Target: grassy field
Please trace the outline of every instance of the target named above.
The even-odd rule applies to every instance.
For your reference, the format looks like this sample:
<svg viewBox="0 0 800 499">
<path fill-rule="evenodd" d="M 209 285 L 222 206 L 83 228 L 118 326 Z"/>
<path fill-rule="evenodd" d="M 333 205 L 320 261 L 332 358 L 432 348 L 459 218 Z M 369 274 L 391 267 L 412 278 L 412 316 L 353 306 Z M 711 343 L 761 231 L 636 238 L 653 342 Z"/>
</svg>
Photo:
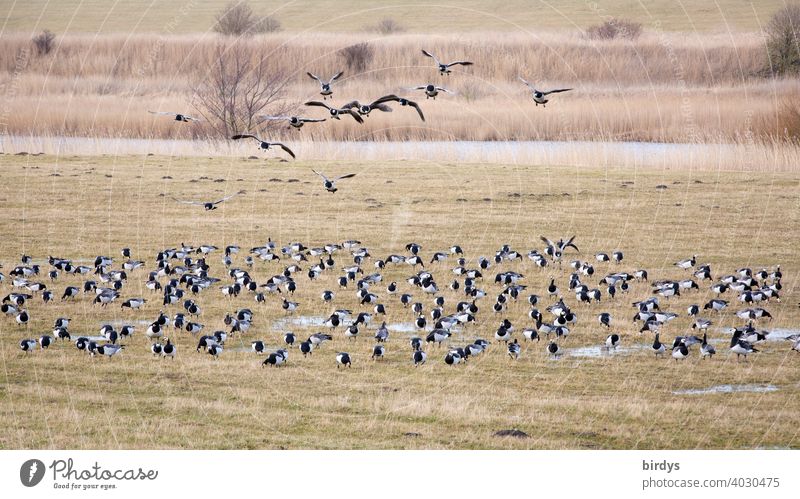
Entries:
<svg viewBox="0 0 800 499">
<path fill-rule="evenodd" d="M 763 352 L 739 364 L 726 347 L 729 336 L 721 328 L 739 324 L 735 296 L 726 314 L 707 314 L 714 320 L 710 333 L 720 353 L 712 361 L 656 359 L 646 349 L 653 335 L 639 336 L 630 302 L 651 295 L 649 284 L 633 284 L 631 293 L 599 304 L 574 306 L 580 321 L 562 343 L 562 349 L 591 348 L 602 344 L 607 332 L 596 323 L 596 314 L 610 310 L 624 347 L 615 355 L 577 357 L 575 350 L 556 361 L 545 355 L 545 342 L 524 345 L 521 359 L 511 362 L 500 344 L 482 356 L 455 368 L 441 362 L 446 350 L 429 348 L 429 364 L 414 369 L 410 360 L 408 333 L 393 332 L 387 344 L 387 359 L 369 361 L 377 318 L 357 341 L 346 340 L 338 329 L 333 340 L 307 358 L 291 351 L 286 367 L 262 370 L 260 357 L 245 350 L 254 338 L 278 347 L 283 331 L 291 328 L 301 337 L 319 330 L 287 322 L 277 297 L 257 305 L 250 294 L 225 300 L 216 288 L 198 295 L 205 332 L 222 328 L 221 316 L 247 306 L 255 311 L 254 326 L 245 336 L 231 338 L 219 361 L 194 351 L 196 340 L 186 331 L 169 334 L 180 350 L 174 362 L 151 358 L 141 324 L 119 357 L 91 359 L 67 343 L 25 355 L 17 341 L 50 331 L 54 318 L 68 315 L 72 332 L 95 334 L 102 323 L 152 321 L 161 309 L 159 296 L 145 290 L 146 270 L 132 271 L 122 299 L 142 294 L 150 300 L 140 312 L 125 312 L 116 303 L 102 310 L 83 295 L 76 302 L 44 304 L 38 298 L 28 306 L 33 318 L 27 329 L 0 317 L 0 415 L 6 428 L 0 433 L 0 448 L 796 448 L 800 445 L 795 416 L 800 408 L 800 357 L 785 341 L 763 344 Z M 375 257 L 404 252 L 406 242 L 422 244 L 426 264 L 443 287 L 451 280 L 454 261 L 427 265 L 432 252 L 460 243 L 472 261 L 506 244 L 522 252 L 543 247 L 538 236 L 576 236 L 581 253 L 576 257 L 589 260 L 596 251 L 625 250 L 622 265 L 597 264 L 590 286 L 601 276 L 617 270 L 649 269 L 651 279 L 681 278 L 687 274 L 670 265 L 698 253 L 700 261 L 711 263 L 715 278 L 746 265 L 755 270 L 780 264 L 784 274 L 782 301 L 765 305 L 775 317 L 766 329 L 799 329 L 800 176 L 796 173 L 697 172 L 678 166 L 652 170 L 599 166 L 478 165 L 439 162 L 271 162 L 241 158 L 3 156 L 0 262 L 6 275 L 24 251 L 40 263 L 49 255 L 89 262 L 99 253 L 119 258 L 119 249 L 128 246 L 153 269 L 156 250 L 186 244 L 238 244 L 245 250 L 270 238 L 282 244 L 300 240 L 308 246 L 359 238 Z M 501 318 L 508 317 L 518 329 L 529 326 L 527 302 L 522 299 L 497 316 L 490 311 L 499 286 L 492 283 L 496 270 L 519 270 L 529 290 L 541 295 L 551 275 L 564 289 L 568 267 L 538 270 L 527 260 L 491 268 L 480 285 L 489 295 L 479 302 L 478 323 L 453 336 L 452 345 L 463 345 L 476 337 L 491 339 Z M 326 317 L 334 307 L 360 310 L 352 289 L 338 291 L 337 269 L 310 283 L 302 272 L 294 300 L 302 304 L 296 316 Z M 386 321 L 408 324 L 413 318 L 382 285 L 396 279 L 404 291 L 411 267 L 388 267 L 377 290 L 389 311 Z M 704 304 L 712 296 L 705 286 L 678 299 L 661 299 L 682 316 L 662 329 L 667 340 L 689 330 L 685 309 L 690 303 Z M 766 393 L 676 395 L 674 391 L 720 385 L 773 385 L 778 390 Z M 323 191 L 311 167 L 330 174 L 357 173 L 334 196 Z M 243 189 L 247 192 L 211 212 L 173 202 L 178 199 L 213 199 Z M 281 271 L 287 263 L 259 263 L 250 272 L 260 282 Z M 354 356 L 352 369 L 335 369 L 334 352 L 345 350 Z M 58 294 L 81 278 L 40 279 Z M 220 253 L 211 254 L 211 276 L 225 277 Z M 494 431 L 516 428 L 531 436 L 526 439 L 493 436 Z M 335 306 L 318 299 L 322 288 L 337 291 Z M 449 290 L 443 291 L 450 312 L 463 295 Z M 346 263 L 346 254 L 336 254 L 338 269 Z M 432 300 L 413 293 L 430 310 Z M 11 291 L 7 280 L 0 287 L 3 295 Z"/>
<path fill-rule="evenodd" d="M 329 31 L 340 32 L 363 31 L 386 17 L 393 18 L 409 31 L 426 32 L 489 30 L 522 30 L 548 28 L 584 29 L 611 17 L 623 17 L 642 22 L 645 26 L 674 31 L 758 31 L 773 12 L 785 4 L 782 0 L 720 0 L 711 4 L 657 0 L 644 3 L 630 0 L 600 0 L 593 2 L 570 0 L 555 2 L 513 0 L 490 6 L 479 0 L 444 0 L 428 3 L 411 0 L 399 0 L 383 3 L 361 0 L 306 0 L 253 2 L 255 12 L 261 16 L 271 15 L 278 19 L 287 31 Z M 1 31 L 32 31 L 48 28 L 54 31 L 99 33 L 118 32 L 205 32 L 212 26 L 217 13 L 229 0 L 184 0 L 176 2 L 161 2 L 138 0 L 110 4 L 101 0 L 67 0 L 59 2 L 32 0 L 27 2 L 7 2 L 0 12 L 5 20 Z"/>
</svg>

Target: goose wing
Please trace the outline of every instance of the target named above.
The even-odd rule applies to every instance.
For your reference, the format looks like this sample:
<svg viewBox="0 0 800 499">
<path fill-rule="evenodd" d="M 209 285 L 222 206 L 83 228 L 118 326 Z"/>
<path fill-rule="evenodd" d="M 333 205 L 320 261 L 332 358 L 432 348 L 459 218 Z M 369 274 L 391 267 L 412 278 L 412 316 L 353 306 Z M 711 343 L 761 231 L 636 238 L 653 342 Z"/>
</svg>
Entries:
<svg viewBox="0 0 800 499">
<path fill-rule="evenodd" d="M 231 137 L 232 140 L 238 140 L 242 139 L 251 138 L 260 142 L 264 142 L 260 138 L 252 134 L 236 134 Z"/>
<path fill-rule="evenodd" d="M 328 83 L 330 84 L 337 80 L 338 79 L 343 75 L 343 70 L 332 77 L 331 78 Z"/>
<path fill-rule="evenodd" d="M 321 84 L 322 82 L 320 78 L 312 73 L 308 72 L 307 71 L 307 75 L 311 78 L 317 81 Z"/>
<path fill-rule="evenodd" d="M 527 86 L 533 91 L 536 91 L 536 89 L 533 84 L 532 84 L 524 79 L 520 76 L 518 76 L 519 80 L 525 84 Z"/>
<path fill-rule="evenodd" d="M 300 120 L 298 121 L 311 123 L 318 122 L 323 122 L 327 120 L 324 118 L 320 119 L 308 118 L 297 118 Z"/>
<path fill-rule="evenodd" d="M 399 102 L 405 100 L 406 104 L 416 109 L 422 121 L 426 121 L 425 120 L 424 116 L 418 104 L 415 102 L 408 99 L 404 99 L 393 94 L 391 94 L 382 97 L 376 100 L 372 105 L 375 106 L 381 103 L 386 102 L 395 101 Z"/>
<path fill-rule="evenodd" d="M 561 89 L 555 89 L 544 92 L 542 92 L 544 96 L 545 95 L 550 95 L 548 94 L 563 92 L 573 90 L 570 88 L 563 88 Z"/>
<path fill-rule="evenodd" d="M 318 101 L 310 101 L 303 104 L 307 106 L 312 106 L 323 107 L 329 110 L 332 108 L 325 103 Z"/>
<path fill-rule="evenodd" d="M 466 66 L 473 65 L 473 63 L 469 61 L 457 61 L 447 64 L 447 67 L 451 67 L 457 65 L 461 65 Z"/>
<path fill-rule="evenodd" d="M 427 51 L 423 49 L 422 52 L 425 56 L 432 58 L 437 64 L 441 64 L 437 58 Z"/>
<path fill-rule="evenodd" d="M 244 191 L 240 191 L 212 202 L 213 205 L 216 205 L 231 199 L 236 196 L 244 193 Z"/>
<path fill-rule="evenodd" d="M 348 110 L 354 108 L 360 108 L 361 106 L 360 102 L 356 100 L 354 100 L 341 106 L 341 109 L 346 110 Z"/>
<path fill-rule="evenodd" d="M 312 172 L 316 174 L 322 178 L 325 182 L 329 182 L 329 179 L 323 174 L 312 169 Z"/>
<path fill-rule="evenodd" d="M 540 235 L 540 240 L 541 240 L 547 244 L 549 246 L 555 247 L 556 245 L 550 240 L 547 237 Z"/>
<path fill-rule="evenodd" d="M 282 149 L 294 159 L 296 157 L 293 151 L 283 143 L 273 143 L 272 145 L 280 147 Z"/>
<path fill-rule="evenodd" d="M 256 117 L 261 118 L 267 120 L 273 121 L 278 120 L 276 121 L 289 120 L 292 118 L 288 116 L 273 116 L 263 115 L 259 115 Z"/>
<path fill-rule="evenodd" d="M 175 116 L 181 113 L 169 112 L 160 112 L 148 110 L 149 113 L 159 115 L 170 115 Z"/>
<path fill-rule="evenodd" d="M 408 105 L 414 108 L 418 113 L 420 117 L 423 122 L 425 121 L 425 118 L 423 113 L 420 107 L 416 102 L 409 100 L 407 100 L 407 105 Z"/>
<path fill-rule="evenodd" d="M 364 123 L 363 119 L 357 112 L 352 109 L 347 109 L 349 110 L 344 110 L 344 111 L 352 116 L 358 123 L 362 124 Z"/>
<path fill-rule="evenodd" d="M 172 197 L 173 200 L 180 203 L 185 204 L 203 206 L 206 204 L 204 202 L 194 201 L 190 201 L 180 200 L 174 197 Z"/>
<path fill-rule="evenodd" d="M 575 250 L 579 252 L 578 248 L 573 242 L 576 236 L 571 236 L 570 239 L 565 242 L 562 246 L 562 251 L 569 247 L 571 247 L 575 249 Z"/>
<path fill-rule="evenodd" d="M 334 180 L 338 180 L 350 178 L 351 178 L 357 175 L 355 174 L 347 174 L 335 178 Z"/>
</svg>

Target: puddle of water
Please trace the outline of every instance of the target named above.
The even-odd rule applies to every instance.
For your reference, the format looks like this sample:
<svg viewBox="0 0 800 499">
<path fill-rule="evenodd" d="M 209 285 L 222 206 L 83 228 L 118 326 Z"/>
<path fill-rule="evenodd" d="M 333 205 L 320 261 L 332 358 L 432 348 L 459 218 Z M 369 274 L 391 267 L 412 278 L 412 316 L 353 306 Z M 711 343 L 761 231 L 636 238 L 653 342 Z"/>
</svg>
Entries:
<svg viewBox="0 0 800 499">
<path fill-rule="evenodd" d="M 785 341 L 787 337 L 792 336 L 790 335 L 800 334 L 800 330 L 782 329 L 776 329 L 770 331 L 770 333 L 767 337 L 767 341 L 771 342 L 772 341 Z"/>
<path fill-rule="evenodd" d="M 726 385 L 718 385 L 702 389 L 692 389 L 678 390 L 671 392 L 676 395 L 699 395 L 716 394 L 739 393 L 766 393 L 778 391 L 777 387 L 773 385 Z"/>
<path fill-rule="evenodd" d="M 572 357 L 599 358 L 606 356 L 621 355 L 627 355 L 644 350 L 646 347 L 642 345 L 624 346 L 620 346 L 615 349 L 610 349 L 604 346 L 596 345 L 598 346 L 592 346 L 572 348 L 565 349 L 566 354 Z"/>
<path fill-rule="evenodd" d="M 292 329 L 292 327 L 308 328 L 319 327 L 323 327 L 326 320 L 326 318 L 318 316 L 305 316 L 299 315 L 297 316 L 290 316 L 274 321 L 273 325 L 273 329 L 285 331 Z"/>
</svg>

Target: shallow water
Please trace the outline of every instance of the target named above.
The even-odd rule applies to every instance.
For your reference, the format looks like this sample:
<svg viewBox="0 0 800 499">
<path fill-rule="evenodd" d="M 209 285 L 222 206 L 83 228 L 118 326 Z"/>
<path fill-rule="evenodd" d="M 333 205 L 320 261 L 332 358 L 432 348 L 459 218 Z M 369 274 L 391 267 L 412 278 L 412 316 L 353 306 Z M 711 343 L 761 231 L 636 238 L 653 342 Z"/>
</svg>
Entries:
<svg viewBox="0 0 800 499">
<path fill-rule="evenodd" d="M 673 391 L 672 393 L 676 395 L 701 395 L 716 394 L 739 393 L 766 393 L 778 391 L 777 387 L 773 385 L 732 385 L 724 384 L 702 389 L 686 389 Z"/>
</svg>

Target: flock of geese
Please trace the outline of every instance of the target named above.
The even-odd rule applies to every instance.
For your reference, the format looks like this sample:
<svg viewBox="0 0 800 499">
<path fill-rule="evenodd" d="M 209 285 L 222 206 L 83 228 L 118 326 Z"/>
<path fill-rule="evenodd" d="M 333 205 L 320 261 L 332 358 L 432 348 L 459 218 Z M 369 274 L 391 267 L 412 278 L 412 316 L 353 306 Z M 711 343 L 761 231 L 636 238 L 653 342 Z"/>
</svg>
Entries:
<svg viewBox="0 0 800 499">
<path fill-rule="evenodd" d="M 653 344 L 639 342 L 630 346 L 649 350 L 656 356 L 669 355 L 677 362 L 688 358 L 696 347 L 700 358 L 712 358 L 718 350 L 708 339 L 708 330 L 735 301 L 742 306 L 733 316 L 741 323 L 724 330 L 731 335 L 727 350 L 743 361 L 760 350 L 772 333 L 755 326 L 773 316 L 764 306 L 780 302 L 782 272 L 779 266 L 757 270 L 744 268 L 722 275 L 693 257 L 675 263 L 676 271 L 686 274 L 680 279 L 651 280 L 647 270 L 622 271 L 623 252 L 601 253 L 582 261 L 574 237 L 555 241 L 542 236 L 543 247 L 521 253 L 504 244 L 491 256 L 467 260 L 459 244 L 423 257 L 421 244 L 407 243 L 405 252 L 378 257 L 356 239 L 314 247 L 295 242 L 279 248 L 272 240 L 245 253 L 239 246 L 179 246 L 160 250 L 151 264 L 133 258 L 129 247 L 121 250 L 122 262 L 108 256 L 98 255 L 90 266 L 50 255 L 46 269 L 26 254 L 7 276 L 0 271 L 0 285 L 13 288 L 2 300 L 2 314 L 27 329 L 32 311 L 46 315 L 48 303 L 58 300 L 83 308 L 88 301 L 102 311 L 115 304 L 133 311 L 125 324 L 104 323 L 97 332 L 75 331 L 69 317 L 54 318 L 52 332 L 18 341 L 20 349 L 27 354 L 69 342 L 90 356 L 115 357 L 128 346 L 138 327 L 129 319 L 141 316 L 147 303 L 159 301 L 160 312 L 142 323 L 149 350 L 155 357 L 175 359 L 179 343 L 196 342 L 195 350 L 219 359 L 232 337 L 246 337 L 254 353 L 264 355 L 263 366 L 285 366 L 293 349 L 305 357 L 323 349 L 326 342 L 370 336 L 376 341 L 370 358 L 376 361 L 387 356 L 396 333 L 383 317 L 392 311 L 412 317 L 415 333 L 400 340 L 408 345 L 408 363 L 418 366 L 427 363 L 429 355 L 446 345 L 442 362 L 456 366 L 493 349 L 498 342 L 511 360 L 523 356 L 522 342 L 546 341 L 542 352 L 554 360 L 565 353 L 565 343 L 575 325 L 584 321 L 606 338 L 597 345 L 611 355 L 633 336 L 622 332 L 631 321 L 602 310 L 603 304 L 626 295 L 635 287 L 647 289 L 648 298 L 633 302 L 633 321 L 641 337 L 653 332 Z M 324 310 L 320 330 L 304 338 L 275 321 L 272 327 L 256 320 L 258 315 L 318 314 Z M 225 299 L 231 311 L 215 319 L 224 326 L 207 335 L 203 296 L 210 294 L 214 300 Z M 670 300 L 700 291 L 702 284 L 713 297 L 704 304 L 691 304 L 685 311 L 671 310 Z M 661 339 L 670 322 L 684 314 L 692 319 L 692 329 L 665 343 Z M 512 324 L 507 311 L 519 301 L 529 307 L 524 324 Z M 269 349 L 267 341 L 246 336 L 279 329 L 282 347 Z M 542 289 L 533 289 L 522 270 L 553 275 Z M 350 367 L 357 359 L 347 351 L 331 352 L 336 367 Z M 293 301 L 300 288 L 319 286 L 319 300 Z M 81 286 L 67 285 L 63 291 L 53 289 L 65 275 L 85 279 Z M 800 334 L 786 335 L 793 351 L 800 352 Z M 128 288 L 146 289 L 158 298 L 129 295 Z M 387 282 L 383 274 L 400 275 L 407 269 L 405 280 Z M 479 337 L 465 341 L 469 335 L 494 331 L 493 340 Z M 274 275 L 260 282 L 252 276 L 263 269 Z M 211 267 L 211 255 L 221 251 L 221 264 Z M 257 303 L 255 309 L 240 306 L 243 298 Z M 127 284 L 135 277 L 144 283 L 144 288 Z M 596 266 L 608 270 L 599 280 Z M 42 282 L 44 272 L 51 283 Z"/>
<path fill-rule="evenodd" d="M 345 74 L 341 71 L 326 79 L 309 72 L 305 73 L 319 84 L 322 101 L 306 101 L 305 106 L 322 108 L 326 110 L 330 119 L 340 120 L 347 115 L 360 124 L 364 124 L 364 118 L 368 117 L 372 111 L 380 111 L 386 113 L 394 111 L 388 103 L 395 103 L 402 107 L 412 107 L 424 123 L 425 117 L 420 105 L 414 100 L 393 94 L 387 94 L 371 102 L 364 103 L 354 100 L 338 107 L 327 103 L 328 98 L 333 99 L 333 85 Z M 299 116 L 281 116 L 261 115 L 257 117 L 263 121 L 285 121 L 293 129 L 299 130 L 309 123 L 325 122 L 327 118 L 311 118 Z M 520 76 L 519 80 L 527 86 L 536 105 L 546 106 L 549 101 L 548 95 L 573 90 L 569 88 L 541 90 Z M 252 139 L 258 142 L 261 150 L 267 151 L 274 147 L 280 148 L 290 156 L 296 158 L 295 153 L 283 143 L 266 140 L 249 133 L 232 135 L 231 140 Z M 423 48 L 422 55 L 432 58 L 440 75 L 451 75 L 453 66 L 473 66 L 472 62 L 464 60 L 449 62 L 443 62 Z M 426 99 L 435 99 L 441 93 L 456 94 L 447 88 L 431 83 L 408 88 L 411 90 L 424 92 Z M 156 111 L 148 111 L 153 114 L 173 117 L 175 121 L 187 123 L 202 121 L 202 119 L 183 113 Z"/>
</svg>

